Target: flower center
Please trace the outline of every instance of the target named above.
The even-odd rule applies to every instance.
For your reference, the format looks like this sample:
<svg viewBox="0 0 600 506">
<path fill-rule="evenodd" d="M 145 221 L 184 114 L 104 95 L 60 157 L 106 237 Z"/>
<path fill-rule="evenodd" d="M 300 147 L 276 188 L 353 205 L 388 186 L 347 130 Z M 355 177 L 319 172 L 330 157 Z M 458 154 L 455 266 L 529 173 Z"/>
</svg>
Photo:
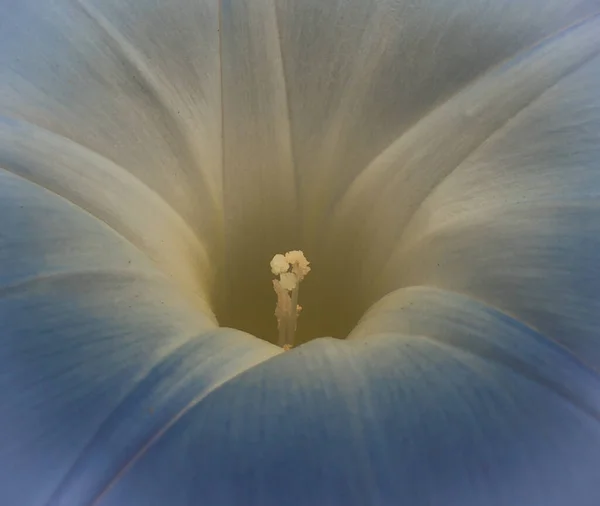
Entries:
<svg viewBox="0 0 600 506">
<path fill-rule="evenodd" d="M 279 241 L 257 241 L 232 248 L 220 269 L 217 278 L 214 301 L 214 309 L 220 325 L 238 329 L 270 342 L 278 343 L 278 324 L 274 314 L 277 301 L 277 296 L 273 289 L 273 276 L 269 265 L 274 253 L 280 251 L 303 250 L 310 262 L 312 272 L 302 282 L 302 315 L 298 318 L 294 346 L 316 338 L 326 336 L 345 338 L 373 301 L 365 292 L 366 287 L 360 272 L 360 250 L 354 250 L 343 256 L 335 252 L 343 249 L 341 244 L 335 244 L 329 252 L 309 245 L 305 247 L 301 240 Z"/>
</svg>

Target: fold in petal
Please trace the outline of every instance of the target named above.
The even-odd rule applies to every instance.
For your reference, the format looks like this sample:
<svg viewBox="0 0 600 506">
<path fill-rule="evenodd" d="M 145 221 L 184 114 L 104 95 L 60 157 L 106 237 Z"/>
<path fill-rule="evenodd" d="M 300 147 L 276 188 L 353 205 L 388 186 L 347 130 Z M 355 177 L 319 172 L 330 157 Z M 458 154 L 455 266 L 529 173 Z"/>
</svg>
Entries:
<svg viewBox="0 0 600 506">
<path fill-rule="evenodd" d="M 505 315 L 460 295 L 425 288 L 406 291 L 385 299 L 369 313 L 348 342 L 323 338 L 255 366 L 210 394 L 175 423 L 97 502 L 111 506 L 138 500 L 148 505 L 191 504 L 199 500 L 215 504 L 433 504 L 550 504 L 593 504 L 600 499 L 596 486 L 600 461 L 600 379 L 582 366 L 568 352 Z M 169 474 L 160 471 L 168 461 Z"/>
<path fill-rule="evenodd" d="M 196 397 L 257 362 L 281 352 L 278 348 L 237 331 L 216 328 L 216 322 L 205 299 L 183 292 L 138 249 L 92 215 L 55 194 L 15 175 L 0 170 L 0 320 L 1 324 L 0 353 L 0 466 L 1 472 L 0 503 L 10 505 L 47 505 L 52 495 L 61 494 L 63 480 L 75 488 L 73 504 L 80 504 L 85 490 L 102 488 L 108 468 L 109 475 L 142 446 L 146 440 Z"/>
<path fill-rule="evenodd" d="M 157 193 L 188 223 L 217 259 L 222 251 L 221 125 L 219 19 L 217 3 L 180 0 L 160 8 L 153 2 L 125 2 L 74 0 L 43 2 L 23 0 L 4 10 L 0 35 L 0 114 L 25 121 L 70 140 L 113 162 Z"/>
<path fill-rule="evenodd" d="M 223 278 L 225 287 L 219 300 L 219 314 L 235 314 L 234 318 L 222 318 L 222 324 L 243 329 L 267 339 L 276 329 L 271 325 L 265 326 L 263 315 L 273 313 L 274 302 L 267 266 L 274 253 L 301 248 L 301 242 L 297 201 L 297 188 L 285 75 L 283 65 L 277 14 L 273 0 L 258 0 L 250 2 L 224 1 L 221 7 L 222 81 L 223 93 L 223 122 L 225 229 L 226 253 Z M 226 310 L 232 306 L 238 308 L 235 312 Z M 243 280 L 244 289 L 240 290 L 240 280 Z"/>
<path fill-rule="evenodd" d="M 412 127 L 489 70 L 547 37 L 598 12 L 600 4 L 597 0 L 530 0 L 522 2 L 479 0 L 422 0 L 415 2 L 400 0 L 350 0 L 332 1 L 310 0 L 282 0 L 276 2 L 289 94 L 289 103 L 303 216 L 306 221 L 306 241 L 317 250 L 321 240 L 330 236 L 330 211 L 352 182 L 377 156 Z M 249 59 L 254 56 L 248 46 L 246 53 Z M 404 192 L 394 191 L 398 200 Z M 395 169 L 400 172 L 404 159 Z"/>
<path fill-rule="evenodd" d="M 600 250 L 600 208 L 597 201 L 600 190 L 599 158 L 600 104 L 596 91 L 600 85 L 600 58 L 595 58 L 577 71 L 567 76 L 524 109 L 476 150 L 440 184 L 415 214 L 378 281 L 389 288 L 398 282 L 405 284 L 429 284 L 470 294 L 508 312 L 566 346 L 596 368 L 600 367 L 600 343 L 597 330 L 600 324 L 600 270 L 597 257 Z"/>
</svg>

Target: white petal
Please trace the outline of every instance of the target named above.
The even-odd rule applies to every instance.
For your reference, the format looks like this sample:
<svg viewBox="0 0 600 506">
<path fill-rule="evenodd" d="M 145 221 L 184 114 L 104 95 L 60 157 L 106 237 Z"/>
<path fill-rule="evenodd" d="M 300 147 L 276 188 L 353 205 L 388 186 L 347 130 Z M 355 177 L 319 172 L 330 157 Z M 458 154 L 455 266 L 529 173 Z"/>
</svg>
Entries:
<svg viewBox="0 0 600 506">
<path fill-rule="evenodd" d="M 224 500 L 249 504 L 316 504 L 325 497 L 341 504 L 356 506 L 372 503 L 445 505 L 586 504 L 590 496 L 597 498 L 597 470 L 600 465 L 600 426 L 597 415 L 600 404 L 600 380 L 560 348 L 524 326 L 472 300 L 446 292 L 421 290 L 405 293 L 385 308 L 374 309 L 371 318 L 380 321 L 368 330 L 369 337 L 345 341 L 329 339 L 314 341 L 253 367 L 198 403 L 157 441 L 104 498 L 110 505 L 135 499 L 155 505 L 183 493 L 186 498 L 200 494 L 212 504 Z M 164 461 L 176 480 L 147 480 L 164 472 Z M 250 474 L 251 483 L 241 478 Z"/>
<path fill-rule="evenodd" d="M 597 253 L 600 249 L 600 172 L 597 167 L 600 156 L 600 103 L 596 91 L 600 86 L 600 59 L 596 58 L 563 79 L 517 115 L 460 165 L 423 204 L 409 226 L 379 281 L 390 289 L 395 283 L 414 284 L 431 284 L 470 294 L 510 313 L 566 346 L 595 367 L 600 367 L 600 341 L 597 336 L 600 323 L 600 266 Z"/>
</svg>

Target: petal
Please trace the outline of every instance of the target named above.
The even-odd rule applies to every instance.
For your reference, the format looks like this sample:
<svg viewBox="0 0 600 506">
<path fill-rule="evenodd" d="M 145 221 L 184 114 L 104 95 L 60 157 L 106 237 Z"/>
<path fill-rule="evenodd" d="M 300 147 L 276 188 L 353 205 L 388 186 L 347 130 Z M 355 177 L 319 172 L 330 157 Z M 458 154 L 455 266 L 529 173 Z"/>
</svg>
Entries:
<svg viewBox="0 0 600 506">
<path fill-rule="evenodd" d="M 63 480 L 81 497 L 82 490 L 102 488 L 102 481 L 113 477 L 118 464 L 139 449 L 169 418 L 205 391 L 254 364 L 281 352 L 277 347 L 236 331 L 218 329 L 207 302 L 198 295 L 184 290 L 156 267 L 142 251 L 98 218 L 48 190 L 5 171 L 0 171 L 0 321 L 2 325 L 0 352 L 0 466 L 4 471 L 0 495 L 1 504 L 34 506 L 47 504 L 53 494 L 61 494 Z"/>
<path fill-rule="evenodd" d="M 105 491 L 101 503 L 111 506 L 137 500 L 149 505 L 186 504 L 200 498 L 212 504 L 432 504 L 507 504 L 590 504 L 600 499 L 596 486 L 600 461 L 600 380 L 563 350 L 526 327 L 475 301 L 450 293 L 424 289 L 405 292 L 373 309 L 365 339 L 359 325 L 355 338 L 345 341 L 327 339 L 315 341 L 255 366 L 208 395 L 171 426 L 154 445 L 144 450 L 114 485 Z M 170 474 L 160 471 L 168 461 Z"/>
<path fill-rule="evenodd" d="M 600 323 L 600 274 L 597 258 L 600 217 L 598 202 L 600 184 L 598 135 L 600 131 L 600 104 L 596 91 L 600 85 L 600 58 L 595 58 L 561 80 L 521 111 L 477 149 L 445 179 L 423 203 L 405 231 L 380 280 L 389 288 L 397 282 L 404 284 L 429 284 L 470 294 L 516 316 L 545 335 L 562 343 L 595 367 L 600 367 L 600 343 L 597 330 Z"/>
<path fill-rule="evenodd" d="M 140 2 L 59 0 L 51 3 L 24 0 L 13 5 L 3 15 L 0 44 L 3 48 L 0 58 L 0 111 L 2 115 L 22 120 L 82 146 L 109 160 L 159 195 L 194 231 L 213 253 L 218 251 L 222 222 L 221 123 L 218 12 L 215 2 L 178 1 L 176 5 L 160 8 L 147 1 Z M 67 186 L 74 184 L 67 174 L 52 174 L 53 183 Z M 97 187 L 96 193 L 113 189 Z"/>
<path fill-rule="evenodd" d="M 531 0 L 523 2 L 476 0 L 422 0 L 415 2 L 400 0 L 376 0 L 308 1 L 282 0 L 276 2 L 283 57 L 287 81 L 294 150 L 299 183 L 301 210 L 306 221 L 305 241 L 318 250 L 319 240 L 330 235 L 329 220 L 324 219 L 352 182 L 376 157 L 416 124 L 489 70 L 544 38 L 596 12 L 600 6 L 596 0 Z M 308 251 L 309 258 L 313 261 L 313 251 Z"/>
</svg>

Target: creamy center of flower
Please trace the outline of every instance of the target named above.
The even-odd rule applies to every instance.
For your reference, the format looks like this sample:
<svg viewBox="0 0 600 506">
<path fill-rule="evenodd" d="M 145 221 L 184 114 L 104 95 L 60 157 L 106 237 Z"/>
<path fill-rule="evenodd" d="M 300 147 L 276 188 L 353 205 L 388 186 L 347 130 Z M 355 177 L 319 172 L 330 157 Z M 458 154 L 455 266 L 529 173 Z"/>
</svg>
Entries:
<svg viewBox="0 0 600 506">
<path fill-rule="evenodd" d="M 315 338 L 326 336 L 345 338 L 374 300 L 366 295 L 366 288 L 360 267 L 361 250 L 354 248 L 341 255 L 346 246 L 341 242 L 334 246 L 335 250 L 324 251 L 318 247 L 302 244 L 301 239 L 283 242 L 257 240 L 231 249 L 231 253 L 223 263 L 217 278 L 213 305 L 220 325 L 245 331 L 257 337 L 277 344 L 280 340 L 275 312 L 277 297 L 273 284 L 273 273 L 270 264 L 276 252 L 302 250 L 310 261 L 310 274 L 302 280 L 301 315 L 298 319 L 294 340 L 294 346 Z M 357 235 L 348 233 L 347 242 Z"/>
</svg>

